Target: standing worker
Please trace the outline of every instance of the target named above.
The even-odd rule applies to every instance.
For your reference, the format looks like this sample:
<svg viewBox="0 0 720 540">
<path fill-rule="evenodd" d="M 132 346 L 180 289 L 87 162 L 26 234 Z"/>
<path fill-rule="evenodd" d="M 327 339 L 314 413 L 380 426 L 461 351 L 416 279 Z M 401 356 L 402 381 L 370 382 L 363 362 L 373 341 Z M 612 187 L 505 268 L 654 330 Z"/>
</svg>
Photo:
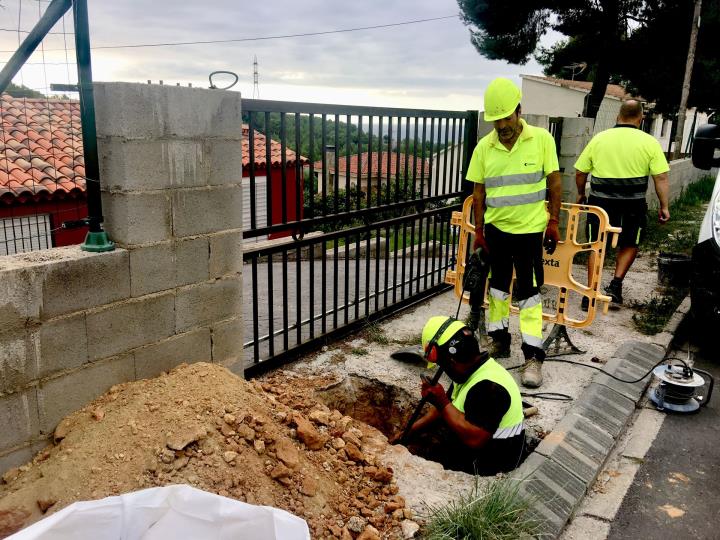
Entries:
<svg viewBox="0 0 720 540">
<path fill-rule="evenodd" d="M 540 291 L 543 281 L 542 247 L 552 255 L 559 240 L 558 221 L 561 202 L 562 188 L 555 143 L 551 134 L 545 129 L 528 125 L 521 117 L 521 90 L 507 78 L 496 78 L 489 85 L 484 96 L 484 120 L 493 123 L 494 130 L 479 141 L 472 155 L 466 179 L 475 183 L 473 195 L 474 201 L 475 235 L 473 251 L 481 247 L 489 254 L 491 271 L 489 297 L 488 334 L 492 339 L 490 355 L 495 358 L 507 358 L 510 354 L 511 337 L 509 331 L 510 288 L 514 267 L 516 276 L 515 296 L 519 302 L 522 345 L 525 362 L 521 369 L 521 384 L 535 388 L 542 384 L 542 363 L 545 358 L 542 336 L 542 305 Z M 549 220 L 545 202 L 549 187 Z"/>
<path fill-rule="evenodd" d="M 652 175 L 660 206 L 658 216 L 661 223 L 667 222 L 670 217 L 668 202 L 669 166 L 658 141 L 652 136 L 639 129 L 643 118 L 642 104 L 636 100 L 626 100 L 621 106 L 615 126 L 594 136 L 583 151 L 575 164 L 576 171 L 577 203 L 599 206 L 607 212 L 611 225 L 622 227 L 618 242 L 619 251 L 617 256 L 614 277 L 605 290 L 615 304 L 622 304 L 622 286 L 624 277 L 637 256 L 639 243 L 645 231 L 647 210 L 646 195 L 648 175 Z M 596 216 L 587 215 L 588 240 L 594 241 L 598 235 L 599 222 Z M 594 251 L 591 253 L 588 263 L 588 279 L 590 283 L 595 263 Z M 586 182 L 591 173 L 589 200 L 585 194 Z M 581 306 L 587 312 L 589 300 L 584 296 Z"/>
<path fill-rule="evenodd" d="M 441 384 L 433 384 L 427 379 L 422 382 L 421 395 L 434 407 L 411 425 L 409 435 L 417 434 L 434 428 L 441 445 L 431 457 L 450 469 L 485 475 L 490 475 L 515 469 L 521 461 L 525 445 L 524 417 L 520 392 L 512 376 L 485 351 L 481 351 L 472 331 L 463 323 L 446 316 L 436 316 L 429 319 L 422 331 L 422 343 L 427 360 L 435 363 L 444 370 L 453 382 L 447 393 Z M 422 448 L 425 454 L 432 453 L 433 448 Z"/>
</svg>

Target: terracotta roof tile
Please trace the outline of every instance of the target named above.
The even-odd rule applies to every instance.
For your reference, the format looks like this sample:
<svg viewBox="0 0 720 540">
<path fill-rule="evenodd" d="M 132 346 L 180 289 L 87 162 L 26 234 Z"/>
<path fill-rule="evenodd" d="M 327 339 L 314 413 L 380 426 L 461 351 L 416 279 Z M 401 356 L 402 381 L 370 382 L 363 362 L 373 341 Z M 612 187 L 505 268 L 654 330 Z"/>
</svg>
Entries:
<svg viewBox="0 0 720 540">
<path fill-rule="evenodd" d="M 254 165 L 257 168 L 266 168 L 268 147 L 265 134 L 253 129 Z M 243 167 L 248 167 L 250 163 L 250 132 L 248 124 L 242 124 L 242 151 Z M 282 147 L 280 142 L 270 139 L 270 153 L 271 167 L 277 168 L 281 166 L 282 160 Z M 286 145 L 285 152 L 285 158 L 286 166 L 295 164 L 297 159 L 297 154 Z M 299 160 L 302 165 L 309 162 L 307 158 L 300 156 Z"/>
<path fill-rule="evenodd" d="M 0 199 L 9 203 L 17 200 L 21 202 L 85 191 L 84 167 L 81 157 L 83 152 L 79 103 L 72 100 L 14 98 L 4 93 L 0 98 Z"/>
<path fill-rule="evenodd" d="M 361 175 L 367 175 L 369 169 L 368 164 L 368 159 L 371 158 L 372 174 L 371 178 L 376 178 L 379 172 L 381 177 L 388 175 L 388 155 L 390 156 L 389 174 L 392 178 L 398 171 L 400 175 L 404 175 L 406 170 L 405 161 L 408 160 L 407 166 L 408 176 L 412 179 L 413 169 L 413 162 L 415 165 L 415 174 L 416 178 L 420 178 L 423 173 L 427 176 L 429 171 L 429 161 L 426 157 L 423 167 L 423 159 L 402 153 L 392 152 L 382 152 L 382 155 L 378 152 L 365 152 L 360 154 L 360 165 Z M 350 155 L 350 174 L 354 176 L 358 175 L 358 154 Z M 346 156 L 339 155 L 338 174 L 341 178 L 347 171 Z M 314 162 L 314 168 L 317 172 L 322 170 L 322 160 Z M 334 163 L 328 163 L 328 172 L 334 172 Z M 400 165 L 398 170 L 398 156 Z"/>
</svg>

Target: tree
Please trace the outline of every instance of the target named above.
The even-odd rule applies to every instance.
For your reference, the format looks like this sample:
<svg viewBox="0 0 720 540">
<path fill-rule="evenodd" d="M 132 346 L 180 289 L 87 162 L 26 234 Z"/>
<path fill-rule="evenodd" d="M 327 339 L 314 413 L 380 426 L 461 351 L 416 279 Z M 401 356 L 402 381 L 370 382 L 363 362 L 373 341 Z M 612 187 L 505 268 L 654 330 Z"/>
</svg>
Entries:
<svg viewBox="0 0 720 540">
<path fill-rule="evenodd" d="M 631 27 L 641 18 L 645 2 L 640 0 L 520 0 L 513 2 L 482 0 L 458 0 L 463 20 L 470 27 L 471 41 L 480 53 L 490 59 L 500 59 L 516 64 L 525 64 L 534 53 L 553 66 L 557 59 L 573 58 L 572 63 L 585 62 L 592 67 L 590 73 L 593 82 L 584 116 L 595 117 L 602 101 L 622 44 L 631 31 Z M 550 30 L 554 30 L 569 38 L 544 51 L 539 45 L 540 38 Z"/>
<path fill-rule="evenodd" d="M 47 96 L 38 91 L 32 89 L 23 85 L 15 85 L 11 81 L 5 91 L 8 94 L 13 97 L 20 98 L 43 98 Z"/>
</svg>

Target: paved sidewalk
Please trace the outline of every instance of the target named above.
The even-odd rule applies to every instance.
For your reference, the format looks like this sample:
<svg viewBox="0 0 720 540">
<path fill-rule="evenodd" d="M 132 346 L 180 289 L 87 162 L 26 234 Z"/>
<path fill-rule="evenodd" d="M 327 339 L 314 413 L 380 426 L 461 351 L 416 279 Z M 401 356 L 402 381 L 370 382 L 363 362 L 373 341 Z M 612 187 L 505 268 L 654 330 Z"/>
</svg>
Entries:
<svg viewBox="0 0 720 540">
<path fill-rule="evenodd" d="M 667 415 L 660 431 L 638 472 L 610 528 L 608 538 L 612 540 L 646 538 L 675 540 L 688 539 L 719 539 L 718 512 L 720 497 L 720 393 L 716 393 L 706 408 L 695 415 Z M 695 366 L 711 372 L 716 379 L 720 381 L 720 364 L 699 355 L 695 358 Z"/>
</svg>

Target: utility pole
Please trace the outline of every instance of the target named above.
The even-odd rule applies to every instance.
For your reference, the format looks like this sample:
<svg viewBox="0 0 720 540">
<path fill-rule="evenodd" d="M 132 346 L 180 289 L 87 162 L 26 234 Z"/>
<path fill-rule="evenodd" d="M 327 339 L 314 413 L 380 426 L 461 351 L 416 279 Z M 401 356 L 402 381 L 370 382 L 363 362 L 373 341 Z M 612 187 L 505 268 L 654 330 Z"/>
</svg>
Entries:
<svg viewBox="0 0 720 540">
<path fill-rule="evenodd" d="M 697 39 L 700 23 L 700 17 L 702 0 L 695 0 L 694 5 L 694 11 L 690 37 L 690 41 L 680 102 L 677 119 L 677 126 L 674 141 L 674 150 L 672 159 L 679 159 L 682 149 L 683 135 L 686 117 L 687 103 L 689 94 L 691 78 L 694 62 Z"/>
<path fill-rule="evenodd" d="M 257 99 L 260 97 L 259 86 L 259 79 L 258 66 L 257 57 L 255 54 L 253 65 L 253 99 Z"/>
</svg>

